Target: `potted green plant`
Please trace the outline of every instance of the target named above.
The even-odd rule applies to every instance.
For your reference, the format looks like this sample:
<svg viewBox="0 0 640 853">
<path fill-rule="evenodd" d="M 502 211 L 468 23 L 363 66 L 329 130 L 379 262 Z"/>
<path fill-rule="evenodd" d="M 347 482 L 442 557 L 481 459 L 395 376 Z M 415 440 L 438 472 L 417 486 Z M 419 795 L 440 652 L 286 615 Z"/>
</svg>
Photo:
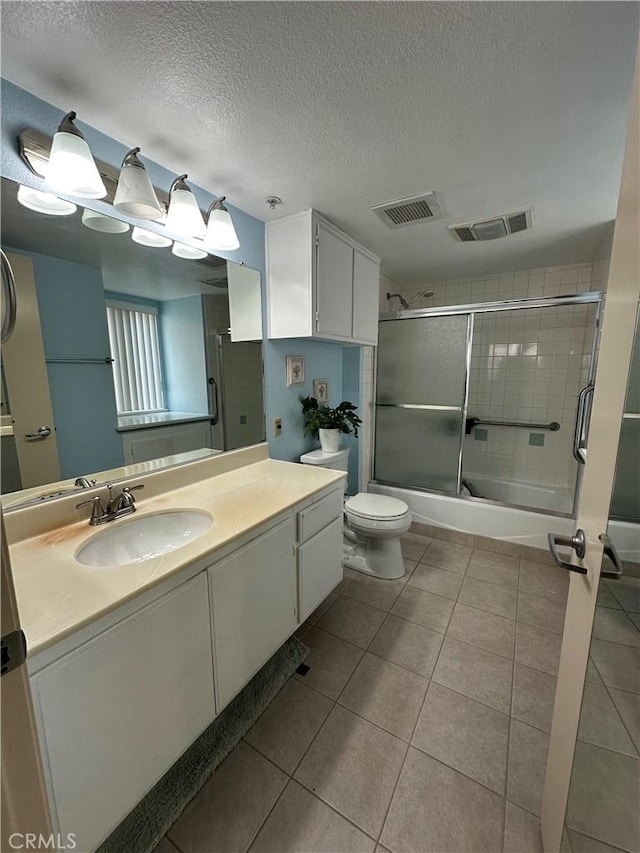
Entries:
<svg viewBox="0 0 640 853">
<path fill-rule="evenodd" d="M 341 434 L 358 436 L 358 427 L 363 423 L 356 413 L 357 406 L 348 401 L 342 401 L 335 409 L 325 405 L 320 405 L 315 397 L 309 396 L 301 400 L 305 430 L 305 435 L 309 434 L 315 438 L 319 438 L 322 450 L 326 452 L 336 452 L 339 448 Z"/>
</svg>

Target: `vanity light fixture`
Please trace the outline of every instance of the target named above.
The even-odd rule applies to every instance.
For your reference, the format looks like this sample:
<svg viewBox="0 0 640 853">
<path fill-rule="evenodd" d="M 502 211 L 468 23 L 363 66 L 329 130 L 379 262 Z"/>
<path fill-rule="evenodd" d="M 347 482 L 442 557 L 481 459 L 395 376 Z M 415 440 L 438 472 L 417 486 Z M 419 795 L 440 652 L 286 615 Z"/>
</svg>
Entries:
<svg viewBox="0 0 640 853">
<path fill-rule="evenodd" d="M 77 196 L 93 198 L 104 198 L 107 194 L 107 190 L 83 134 L 75 125 L 76 113 L 72 111 L 65 115 L 53 139 L 48 162 L 44 171 L 45 180 L 53 188 Z"/>
<path fill-rule="evenodd" d="M 123 160 L 113 204 L 114 208 L 124 214 L 135 218 L 149 220 L 158 220 L 163 218 L 164 211 L 160 204 L 143 163 L 137 156 L 140 151 L 139 146 L 127 152 Z"/>
<path fill-rule="evenodd" d="M 34 211 L 49 215 L 63 216 L 72 214 L 76 211 L 77 207 L 74 203 L 59 198 L 53 194 L 42 192 L 20 184 L 17 194 L 17 199 L 20 204 Z"/>
<path fill-rule="evenodd" d="M 181 237 L 203 239 L 206 229 L 200 209 L 192 191 L 184 181 L 188 174 L 183 174 L 174 180 L 169 191 L 169 202 L 166 225 L 169 230 Z"/>
<path fill-rule="evenodd" d="M 204 242 L 207 248 L 212 251 L 220 250 L 225 251 L 230 251 L 238 249 L 240 245 L 231 217 L 224 203 L 226 197 L 224 196 L 211 204 L 208 211 L 208 222 Z"/>
<path fill-rule="evenodd" d="M 158 248 L 170 247 L 172 240 L 162 235 L 144 229 L 137 226 L 134 226 L 132 233 L 132 239 L 136 242 L 147 247 Z"/>
<path fill-rule="evenodd" d="M 124 222 L 111 216 L 88 209 L 84 209 L 82 216 L 82 222 L 86 227 L 99 232 L 112 234 L 117 233 L 124 233 L 129 231 L 130 226 Z"/>
<path fill-rule="evenodd" d="M 178 257 L 185 259 L 199 260 L 207 257 L 208 253 L 203 249 L 202 249 L 176 241 L 175 241 L 172 248 L 172 253 Z"/>
</svg>

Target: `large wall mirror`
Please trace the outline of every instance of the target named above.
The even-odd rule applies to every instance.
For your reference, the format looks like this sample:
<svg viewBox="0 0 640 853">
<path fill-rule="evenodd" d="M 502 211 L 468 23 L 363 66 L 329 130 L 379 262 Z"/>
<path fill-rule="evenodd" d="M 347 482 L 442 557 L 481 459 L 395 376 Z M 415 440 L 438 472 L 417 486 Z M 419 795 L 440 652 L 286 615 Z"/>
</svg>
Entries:
<svg viewBox="0 0 640 853">
<path fill-rule="evenodd" d="M 17 199 L 18 185 L 3 178 L 1 182 L 2 246 L 14 270 L 18 301 L 18 322 L 11 338 L 2 348 L 2 491 L 4 507 L 15 503 L 26 489 L 45 494 L 50 483 L 72 485 L 77 477 L 93 478 L 102 471 L 116 477 L 123 466 L 146 463 L 151 468 L 257 443 L 265 439 L 259 272 L 211 255 L 198 261 L 175 256 L 169 247 L 154 248 L 132 241 L 130 233 L 106 233 L 84 226 L 82 208 L 70 215 L 45 215 L 22 206 Z"/>
</svg>

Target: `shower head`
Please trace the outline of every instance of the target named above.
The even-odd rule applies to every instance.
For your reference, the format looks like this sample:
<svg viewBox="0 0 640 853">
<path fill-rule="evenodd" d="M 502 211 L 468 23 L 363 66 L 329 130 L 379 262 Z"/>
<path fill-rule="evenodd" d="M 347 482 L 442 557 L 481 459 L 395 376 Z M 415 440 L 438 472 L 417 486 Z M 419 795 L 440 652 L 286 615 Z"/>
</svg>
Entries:
<svg viewBox="0 0 640 853">
<path fill-rule="evenodd" d="M 406 300 L 401 294 L 397 293 L 392 294 L 387 292 L 386 297 L 388 301 L 392 298 L 398 298 L 403 308 L 409 309 L 409 304 Z"/>
</svg>

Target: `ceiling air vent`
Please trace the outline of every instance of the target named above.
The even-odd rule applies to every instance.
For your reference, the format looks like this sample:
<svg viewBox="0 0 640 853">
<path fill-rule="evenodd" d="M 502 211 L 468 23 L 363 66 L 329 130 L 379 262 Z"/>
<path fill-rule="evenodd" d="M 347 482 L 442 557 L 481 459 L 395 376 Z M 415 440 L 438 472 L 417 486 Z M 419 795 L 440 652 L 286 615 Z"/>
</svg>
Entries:
<svg viewBox="0 0 640 853">
<path fill-rule="evenodd" d="M 533 207 L 528 210 L 499 216 L 477 221 L 448 227 L 458 241 L 464 242 L 493 240 L 533 228 Z"/>
<path fill-rule="evenodd" d="M 380 217 L 387 227 L 394 229 L 420 222 L 443 218 L 443 213 L 434 193 L 430 192 L 418 196 L 401 199 L 395 201 L 373 206 L 371 209 Z"/>
</svg>

